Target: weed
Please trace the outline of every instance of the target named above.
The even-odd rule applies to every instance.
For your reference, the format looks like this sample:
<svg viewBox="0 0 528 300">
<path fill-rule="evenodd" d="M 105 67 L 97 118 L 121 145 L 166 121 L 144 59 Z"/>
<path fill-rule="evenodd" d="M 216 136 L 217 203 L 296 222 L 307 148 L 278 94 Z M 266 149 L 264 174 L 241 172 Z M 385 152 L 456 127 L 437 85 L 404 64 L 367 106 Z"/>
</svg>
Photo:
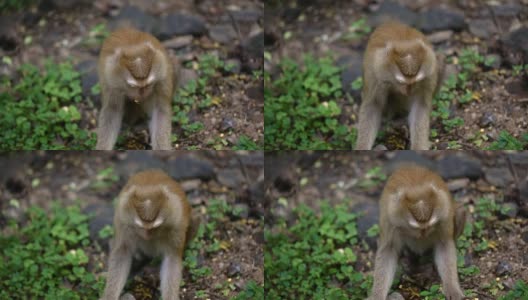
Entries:
<svg viewBox="0 0 528 300">
<path fill-rule="evenodd" d="M 233 148 L 233 150 L 257 150 L 261 149 L 255 142 L 248 137 L 244 135 L 241 135 L 239 138 L 237 145 L 236 144 Z"/>
<path fill-rule="evenodd" d="M 10 82 L 1 83 L 5 92 L 0 93 L 0 104 L 3 108 L 0 112 L 0 148 L 13 150 L 20 149 L 91 149 L 95 143 L 95 136 L 87 131 L 79 128 L 81 117 L 77 107 L 81 99 L 80 74 L 73 69 L 70 63 L 55 64 L 48 60 L 45 64 L 45 71 L 41 72 L 33 65 L 23 65 L 20 70 L 23 76 L 12 88 Z"/>
<path fill-rule="evenodd" d="M 348 29 L 348 30 L 343 37 L 344 40 L 355 40 L 363 37 L 370 33 L 372 31 L 372 27 L 370 27 L 367 23 L 367 22 L 366 18 L 362 18 L 353 22 L 352 22 Z"/>
<path fill-rule="evenodd" d="M 334 66 L 332 59 L 328 58 L 315 59 L 307 55 L 304 60 L 304 67 L 300 66 L 291 60 L 286 59 L 280 63 L 281 74 L 277 79 L 271 80 L 269 74 L 265 74 L 265 95 L 266 103 L 264 111 L 265 121 L 265 149 L 269 150 L 278 149 L 350 149 L 355 139 L 355 132 L 351 126 L 340 124 L 341 110 L 335 100 L 343 96 L 340 78 L 340 68 Z"/>
<path fill-rule="evenodd" d="M 493 142 L 491 144 L 486 150 L 523 150 L 528 144 L 528 133 L 523 134 L 520 141 L 514 137 L 508 132 L 503 130 L 499 133 L 499 137 Z"/>
<path fill-rule="evenodd" d="M 263 300 L 264 298 L 264 290 L 263 286 L 259 285 L 255 282 L 251 280 L 247 284 L 244 290 L 239 293 L 239 294 L 232 299 L 236 300 Z"/>
<path fill-rule="evenodd" d="M 350 299 L 365 298 L 370 283 L 361 272 L 356 271 L 352 265 L 357 260 L 356 255 L 350 246 L 358 243 L 356 223 L 357 214 L 349 213 L 345 206 L 332 207 L 323 201 L 321 205 L 320 215 L 303 205 L 295 209 L 297 217 L 293 225 L 287 226 L 285 221 L 280 221 L 276 229 L 280 229 L 280 233 L 265 232 L 266 243 L 265 258 L 265 282 L 266 298 L 271 299 L 299 299 Z"/>
<path fill-rule="evenodd" d="M 89 245 L 88 217 L 80 212 L 79 207 L 75 206 L 66 207 L 53 202 L 51 212 L 47 213 L 39 207 L 31 207 L 28 211 L 28 223 L 20 228 L 14 223 L 9 224 L 13 229 L 14 234 L 10 236 L 0 236 L 0 299 L 92 299 L 97 298 L 104 285 L 103 280 L 96 280 L 93 270 L 88 271 L 87 267 L 89 259 L 83 249 Z"/>
</svg>

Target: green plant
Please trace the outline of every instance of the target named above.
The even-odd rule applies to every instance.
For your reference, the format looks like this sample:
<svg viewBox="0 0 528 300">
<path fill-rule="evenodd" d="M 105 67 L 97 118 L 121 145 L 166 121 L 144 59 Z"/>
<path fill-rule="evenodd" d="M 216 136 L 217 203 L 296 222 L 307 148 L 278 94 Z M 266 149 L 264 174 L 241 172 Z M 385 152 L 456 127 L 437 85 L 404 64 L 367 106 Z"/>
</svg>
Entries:
<svg viewBox="0 0 528 300">
<path fill-rule="evenodd" d="M 251 280 L 247 284 L 244 290 L 239 293 L 238 295 L 231 299 L 238 300 L 263 300 L 264 298 L 264 289 L 262 285 L 258 285 L 255 281 Z"/>
<path fill-rule="evenodd" d="M 261 148 L 252 140 L 248 137 L 244 135 L 241 135 L 239 138 L 237 145 L 236 144 L 233 148 L 233 150 L 260 150 Z"/>
<path fill-rule="evenodd" d="M 352 265 L 356 260 L 356 255 L 351 247 L 358 243 L 356 223 L 357 214 L 349 213 L 346 206 L 338 206 L 332 207 L 325 200 L 321 204 L 321 212 L 317 214 L 309 208 L 302 205 L 295 210 L 296 218 L 293 224 L 289 225 L 283 220 L 279 221 L 275 231 L 265 230 L 266 247 L 264 259 L 265 269 L 265 281 L 266 299 L 294 299 L 355 299 L 364 298 L 371 283 L 361 272 L 356 271 Z"/>
<path fill-rule="evenodd" d="M 508 292 L 505 296 L 501 297 L 500 296 L 500 300 L 511 300 L 524 299 L 528 299 L 528 285 L 525 281 L 519 280 L 515 283 L 514 289 Z"/>
<path fill-rule="evenodd" d="M 92 184 L 93 189 L 105 189 L 116 183 L 119 179 L 119 177 L 113 167 L 109 167 L 98 172 L 98 173 L 95 178 L 95 180 Z"/>
<path fill-rule="evenodd" d="M 220 76 L 220 72 L 228 72 L 233 66 L 222 61 L 217 56 L 206 54 L 199 58 L 197 63 L 193 67 L 198 71 L 198 78 L 190 81 L 183 87 L 179 89 L 174 98 L 173 104 L 174 112 L 172 120 L 182 128 L 185 135 L 190 136 L 204 129 L 204 125 L 200 122 L 191 122 L 189 118 L 189 113 L 193 110 L 201 111 L 207 109 L 214 104 L 219 104 L 221 100 L 214 94 L 216 93 L 214 89 L 218 84 Z"/>
<path fill-rule="evenodd" d="M 332 59 L 328 58 L 315 59 L 307 55 L 304 60 L 304 67 L 300 66 L 291 60 L 286 59 L 280 63 L 281 74 L 277 79 L 271 80 L 269 74 L 265 74 L 265 95 L 266 103 L 264 111 L 265 123 L 265 149 L 269 150 L 278 149 L 350 149 L 356 137 L 354 129 L 350 126 L 343 124 L 341 120 L 342 114 L 340 108 L 335 100 L 343 96 L 340 78 L 340 69 L 334 65 Z"/>
<path fill-rule="evenodd" d="M 87 269 L 89 258 L 83 249 L 89 246 L 88 216 L 81 213 L 78 206 L 65 207 L 55 202 L 51 206 L 51 212 L 47 213 L 42 209 L 37 207 L 31 207 L 28 211 L 28 222 L 20 228 L 15 222 L 10 222 L 13 234 L 6 236 L 0 236 L 0 299 L 92 299 L 97 298 L 104 285 L 104 281 L 95 279 L 95 271 Z"/>
<path fill-rule="evenodd" d="M 365 188 L 370 188 L 374 186 L 376 186 L 386 181 L 387 177 L 383 172 L 381 167 L 378 166 L 371 169 L 366 172 L 364 178 L 361 179 L 358 183 L 360 187 Z"/>
<path fill-rule="evenodd" d="M 369 26 L 366 18 L 362 18 L 353 22 L 352 22 L 348 29 L 348 31 L 344 34 L 343 39 L 346 40 L 353 40 L 358 39 L 368 34 L 372 31 L 372 27 Z"/>
<path fill-rule="evenodd" d="M 208 218 L 206 222 L 201 222 L 195 237 L 188 246 L 185 253 L 184 265 L 189 271 L 193 280 L 198 280 L 203 277 L 210 275 L 212 271 L 209 267 L 204 266 L 199 263 L 199 257 L 205 255 L 217 252 L 221 249 L 222 243 L 219 239 L 216 232 L 217 224 L 225 220 L 225 219 L 229 213 L 236 213 L 230 205 L 224 200 L 211 199 L 208 203 L 207 212 Z"/>
<path fill-rule="evenodd" d="M 91 149 L 95 143 L 95 135 L 79 128 L 81 117 L 77 107 L 81 99 L 81 89 L 79 73 L 74 70 L 70 63 L 55 64 L 48 60 L 45 64 L 45 71 L 41 72 L 33 65 L 23 65 L 20 70 L 22 74 L 21 79 L 12 87 L 10 82 L 3 82 L 1 88 L 5 91 L 0 94 L 0 104 L 3 108 L 0 112 L 0 149 L 8 149 L 12 150 L 19 149 Z"/>
<path fill-rule="evenodd" d="M 428 289 L 430 290 L 425 290 L 420 292 L 420 296 L 423 297 L 424 300 L 441 300 L 445 298 L 443 294 L 440 289 L 440 285 L 436 284 L 434 284 Z"/>
<path fill-rule="evenodd" d="M 487 150 L 523 150 L 528 144 L 528 133 L 523 134 L 520 140 L 519 140 L 514 137 L 508 132 L 503 130 L 499 133 L 499 137 L 491 143 Z"/>
<path fill-rule="evenodd" d="M 523 65 L 521 64 L 519 65 L 514 65 L 513 68 L 513 75 L 515 76 L 520 76 L 524 69 L 524 71 L 528 71 L 528 64 Z"/>
<path fill-rule="evenodd" d="M 16 11 L 21 10 L 21 9 L 30 5 L 37 2 L 34 0 L 0 0 L 0 12 L 4 12 L 13 10 Z"/>
</svg>

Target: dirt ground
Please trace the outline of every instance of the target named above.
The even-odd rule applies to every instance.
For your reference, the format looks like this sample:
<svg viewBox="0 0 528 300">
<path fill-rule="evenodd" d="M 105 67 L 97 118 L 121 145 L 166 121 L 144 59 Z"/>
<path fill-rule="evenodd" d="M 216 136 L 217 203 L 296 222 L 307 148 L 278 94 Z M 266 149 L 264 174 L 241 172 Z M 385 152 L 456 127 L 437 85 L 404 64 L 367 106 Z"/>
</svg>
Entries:
<svg viewBox="0 0 528 300">
<path fill-rule="evenodd" d="M 358 257 L 358 262 L 354 264 L 354 268 L 366 274 L 371 274 L 376 246 L 376 239 L 367 236 L 366 231 L 373 225 L 378 223 L 378 202 L 385 180 L 370 176 L 367 172 L 376 167 L 380 167 L 381 174 L 389 175 L 399 164 L 406 162 L 417 163 L 436 170 L 445 178 L 456 201 L 463 204 L 469 212 L 468 223 L 475 219 L 475 202 L 481 198 L 494 199 L 497 203 L 513 208 L 507 215 L 497 214 L 487 223 L 483 238 L 493 244 L 491 248 L 478 253 L 470 249 L 464 259 L 466 265 L 476 265 L 480 270 L 479 275 L 462 278 L 461 284 L 464 289 L 473 289 L 479 299 L 495 299 L 510 289 L 517 280 L 528 281 L 528 237 L 526 229 L 528 225 L 528 206 L 526 190 L 528 186 L 528 153 L 480 152 L 431 151 L 418 153 L 409 151 L 384 152 L 368 151 L 357 152 L 317 151 L 313 152 L 288 152 L 266 156 L 266 204 L 270 207 L 265 220 L 270 229 L 279 217 L 294 223 L 295 216 L 291 211 L 300 204 L 305 204 L 317 211 L 323 198 L 332 205 L 344 204 L 350 207 L 351 212 L 365 214 L 358 222 L 359 238 L 370 246 L 368 251 L 361 247 L 353 248 Z M 430 261 L 418 274 L 406 273 L 402 276 L 398 290 L 406 299 L 421 299 L 417 294 L 431 284 L 431 280 L 439 283 L 439 278 Z M 490 294 L 490 285 L 502 285 L 504 290 L 495 295 Z M 472 249 L 481 240 L 472 240 Z M 287 200 L 281 203 L 277 200 L 282 197 Z M 505 265 L 508 272 L 503 272 Z"/>
<path fill-rule="evenodd" d="M 121 24 L 138 23 L 139 30 L 150 31 L 160 30 L 155 22 L 170 14 L 180 14 L 186 17 L 197 17 L 198 22 L 172 24 L 162 40 L 175 64 L 183 67 L 177 74 L 181 86 L 198 77 L 195 68 L 199 58 L 206 54 L 216 56 L 222 61 L 236 66 L 232 72 L 220 72 L 207 87 L 207 92 L 213 100 L 213 105 L 201 109 L 196 102 L 187 114 L 191 123 L 200 122 L 204 127 L 200 130 L 187 135 L 177 123 L 172 127 L 177 139 L 173 145 L 177 149 L 226 149 L 237 145 L 240 137 L 245 136 L 260 146 L 263 140 L 263 77 L 253 75 L 262 71 L 262 57 L 259 42 L 262 30 L 263 2 L 256 0 L 211 1 L 182 1 L 178 0 L 152 1 L 137 0 L 125 1 L 70 1 L 52 0 L 38 6 L 32 6 L 22 11 L 2 16 L 3 24 L 10 24 L 0 34 L 2 38 L 0 52 L 11 58 L 11 64 L 1 63 L 0 73 L 16 79 L 18 67 L 26 63 L 43 66 L 46 58 L 58 63 L 70 60 L 82 74 L 83 102 L 78 106 L 82 116 L 81 127 L 95 132 L 100 103 L 100 95 L 94 96 L 90 89 L 97 83 L 96 62 L 102 40 L 95 29 L 104 24 L 109 31 Z M 146 126 L 140 126 L 121 131 L 125 139 L 117 145 L 127 149 L 149 149 Z"/>
<path fill-rule="evenodd" d="M 84 212 L 96 214 L 90 221 L 90 236 L 93 244 L 84 249 L 90 258 L 91 271 L 102 277 L 106 271 L 109 245 L 109 239 L 100 239 L 97 234 L 103 226 L 112 224 L 113 212 L 113 201 L 131 174 L 143 169 L 160 168 L 165 170 L 180 182 L 194 211 L 199 215 L 202 223 L 207 223 L 209 206 L 212 199 L 222 200 L 241 211 L 239 216 L 229 214 L 216 224 L 214 236 L 223 245 L 220 251 L 207 253 L 202 249 L 199 254 L 200 266 L 212 269 L 211 274 L 193 281 L 186 269 L 183 273 L 182 299 L 195 299 L 198 290 L 205 294 L 207 299 L 230 299 L 243 290 L 250 281 L 263 285 L 263 242 L 262 206 L 263 152 L 224 152 L 220 151 L 204 152 L 154 152 L 140 151 L 118 152 L 56 152 L 43 152 L 31 152 L 5 153 L 0 156 L 0 163 L 3 171 L 0 177 L 0 229 L 5 227 L 8 216 L 23 225 L 25 212 L 29 206 L 34 205 L 48 209 L 53 199 L 65 206 L 80 202 Z M 133 268 L 126 290 L 138 299 L 159 299 L 159 264 L 147 262 L 146 266 Z M 100 171 L 112 168 L 113 179 L 102 179 Z M 19 207 L 9 205 L 10 199 L 17 199 Z M 222 293 L 225 287 L 229 287 L 227 295 Z M 214 241 L 205 240 L 206 246 Z"/>
<path fill-rule="evenodd" d="M 290 58 L 302 63 L 302 54 L 310 54 L 316 57 L 332 56 L 338 65 L 344 68 L 342 78 L 343 88 L 349 94 L 335 100 L 342 110 L 339 120 L 345 124 L 356 124 L 361 99 L 359 91 L 353 91 L 350 87 L 351 82 L 361 76 L 361 61 L 369 34 L 350 40 L 351 24 L 363 18 L 371 28 L 380 22 L 379 16 L 386 14 L 407 23 L 433 10 L 446 12 L 449 16 L 432 14 L 422 19 L 422 27 L 433 26 L 426 34 L 434 43 L 435 50 L 453 61 L 446 65 L 446 75 L 459 73 L 460 68 L 456 59 L 462 48 L 476 49 L 482 56 L 494 56 L 494 66 L 479 68 L 469 84 L 469 89 L 475 92 L 471 103 L 461 104 L 455 98 L 450 108 L 450 118 L 461 117 L 465 123 L 448 132 L 443 131 L 439 120 L 431 120 L 432 128 L 438 130 L 438 136 L 432 139 L 432 147 L 438 149 L 453 149 L 451 142 L 456 141 L 456 146 L 465 149 L 485 149 L 504 129 L 518 139 L 527 131 L 528 123 L 525 116 L 528 93 L 528 74 L 514 74 L 513 65 L 528 61 L 528 52 L 520 53 L 508 42 L 511 33 L 528 24 L 528 7 L 526 1 L 503 1 L 489 5 L 482 1 L 460 1 L 456 3 L 449 1 L 333 1 L 331 6 L 327 1 L 309 1 L 270 1 L 266 8 L 265 20 L 267 37 L 265 50 L 271 54 L 265 62 L 265 69 L 275 75 L 276 65 L 284 58 Z M 405 149 L 408 133 L 404 118 L 382 124 L 387 135 L 379 142 L 390 150 Z M 456 24 L 450 24 L 451 13 L 460 16 Z"/>
</svg>

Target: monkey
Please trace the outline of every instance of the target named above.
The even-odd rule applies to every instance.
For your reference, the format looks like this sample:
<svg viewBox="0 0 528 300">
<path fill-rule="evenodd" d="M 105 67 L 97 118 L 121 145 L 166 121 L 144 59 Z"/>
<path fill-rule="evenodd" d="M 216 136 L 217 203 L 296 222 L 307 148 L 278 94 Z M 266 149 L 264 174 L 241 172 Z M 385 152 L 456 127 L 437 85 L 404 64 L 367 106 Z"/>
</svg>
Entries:
<svg viewBox="0 0 528 300">
<path fill-rule="evenodd" d="M 390 21 L 381 25 L 373 32 L 368 41 L 363 61 L 363 86 L 361 95 L 362 99 L 358 117 L 356 150 L 370 150 L 373 145 L 386 107 L 389 115 L 395 113 L 408 112 L 408 121 L 410 133 L 410 149 L 415 150 L 429 150 L 430 115 L 433 97 L 440 85 L 441 71 L 439 66 L 441 63 L 437 58 L 432 46 L 421 32 L 404 24 L 394 21 Z"/>
<path fill-rule="evenodd" d="M 374 280 L 370 300 L 386 300 L 394 277 L 400 253 L 404 247 L 419 255 L 423 254 L 426 250 L 433 249 L 434 255 L 434 261 L 442 282 L 444 294 L 448 300 L 458 300 L 463 299 L 464 295 L 459 283 L 457 271 L 457 260 L 455 240 L 462 231 L 466 220 L 465 210 L 455 207 L 455 202 L 448 190 L 447 185 L 439 175 L 423 167 L 412 165 L 404 165 L 395 171 L 389 178 L 383 190 L 380 201 L 380 235 L 375 259 Z"/>
<path fill-rule="evenodd" d="M 191 220 L 192 209 L 180 185 L 168 175 L 160 170 L 146 170 L 133 175 L 119 194 L 114 217 L 115 239 L 110 253 L 107 280 L 102 300 L 117 300 L 124 286 L 130 270 L 133 255 L 139 252 L 150 256 L 163 255 L 160 276 L 161 282 L 160 286 L 162 298 L 166 300 L 179 300 L 179 289 L 182 276 L 182 264 L 184 248 L 192 237 L 198 224 L 195 219 Z"/>
<path fill-rule="evenodd" d="M 104 41 L 100 52 L 98 64 L 98 74 L 102 97 L 102 106 L 98 120 L 97 139 L 96 150 L 109 150 L 113 149 L 119 133 L 123 119 L 133 121 L 138 119 L 137 115 L 146 113 L 149 118 L 149 131 L 152 150 L 171 150 L 171 128 L 172 108 L 171 104 L 174 92 L 173 67 L 166 51 L 159 41 L 150 34 L 130 28 L 123 28 L 115 31 Z"/>
</svg>

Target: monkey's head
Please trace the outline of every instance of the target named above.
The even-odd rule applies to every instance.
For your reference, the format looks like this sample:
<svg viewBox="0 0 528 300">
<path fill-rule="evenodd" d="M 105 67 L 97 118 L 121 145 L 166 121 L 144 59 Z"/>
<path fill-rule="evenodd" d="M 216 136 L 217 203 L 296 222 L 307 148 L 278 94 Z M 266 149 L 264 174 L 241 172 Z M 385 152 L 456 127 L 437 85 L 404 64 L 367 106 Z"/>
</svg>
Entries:
<svg viewBox="0 0 528 300">
<path fill-rule="evenodd" d="M 389 56 L 389 61 L 396 84 L 406 87 L 425 78 L 425 72 L 422 68 L 423 63 L 426 55 L 426 51 L 424 47 L 421 43 L 400 43 L 395 45 L 390 49 Z M 402 93 L 406 94 L 407 92 L 403 89 Z"/>
<path fill-rule="evenodd" d="M 127 203 L 128 212 L 132 215 L 133 225 L 138 228 L 137 232 L 145 239 L 150 239 L 151 233 L 164 224 L 167 219 L 167 210 L 166 208 L 168 199 L 165 193 L 162 189 L 142 189 L 136 188 L 129 196 Z"/>
<path fill-rule="evenodd" d="M 147 45 L 143 45 L 142 47 L 131 48 L 124 51 L 123 52 L 120 57 L 120 64 L 123 68 L 125 72 L 126 89 L 126 93 L 129 98 L 137 103 L 147 98 L 151 95 L 156 78 L 155 73 L 153 70 L 154 51 Z"/>
<path fill-rule="evenodd" d="M 398 205 L 399 215 L 403 217 L 398 222 L 400 226 L 406 229 L 405 231 L 416 238 L 422 238 L 428 235 L 435 229 L 435 225 L 444 218 L 446 213 L 444 209 L 438 205 L 440 202 L 438 198 L 443 196 L 438 194 L 438 190 L 432 185 L 426 185 L 417 185 L 416 187 L 408 189 L 399 196 Z"/>
</svg>

